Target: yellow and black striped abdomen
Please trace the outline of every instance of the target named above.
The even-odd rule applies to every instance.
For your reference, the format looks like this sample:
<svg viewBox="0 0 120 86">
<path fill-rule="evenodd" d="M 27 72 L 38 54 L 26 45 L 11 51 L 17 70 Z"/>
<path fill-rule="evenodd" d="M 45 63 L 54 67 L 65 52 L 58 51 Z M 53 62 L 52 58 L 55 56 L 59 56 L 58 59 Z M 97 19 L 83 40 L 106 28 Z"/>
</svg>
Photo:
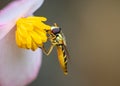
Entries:
<svg viewBox="0 0 120 86">
<path fill-rule="evenodd" d="M 59 44 L 58 46 L 57 44 L 57 50 L 59 62 L 63 70 L 65 75 L 69 74 L 68 73 L 67 68 L 67 57 L 65 49 L 63 44 Z"/>
</svg>

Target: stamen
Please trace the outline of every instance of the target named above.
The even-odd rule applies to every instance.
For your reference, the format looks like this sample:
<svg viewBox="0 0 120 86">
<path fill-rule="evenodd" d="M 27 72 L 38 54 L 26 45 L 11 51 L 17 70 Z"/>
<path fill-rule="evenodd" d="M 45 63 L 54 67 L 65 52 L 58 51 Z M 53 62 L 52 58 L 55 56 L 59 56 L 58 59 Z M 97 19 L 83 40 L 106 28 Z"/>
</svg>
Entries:
<svg viewBox="0 0 120 86">
<path fill-rule="evenodd" d="M 25 18 L 21 18 L 17 21 L 16 26 L 17 27 L 16 34 L 16 45 L 17 43 L 18 47 L 28 49 L 35 50 L 39 47 L 42 47 L 43 43 L 47 41 L 47 35 L 46 30 L 50 30 L 51 27 L 48 25 L 44 23 L 43 22 L 47 20 L 45 17 L 39 17 L 32 16 Z"/>
</svg>

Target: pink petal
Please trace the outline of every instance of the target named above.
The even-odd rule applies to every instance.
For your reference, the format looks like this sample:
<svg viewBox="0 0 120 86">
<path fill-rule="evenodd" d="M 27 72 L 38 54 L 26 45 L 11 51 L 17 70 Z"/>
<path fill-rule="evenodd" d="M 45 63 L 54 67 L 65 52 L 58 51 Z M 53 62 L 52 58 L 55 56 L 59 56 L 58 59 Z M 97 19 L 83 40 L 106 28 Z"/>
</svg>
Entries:
<svg viewBox="0 0 120 86">
<path fill-rule="evenodd" d="M 16 24 L 16 20 L 20 18 L 25 16 L 30 15 L 39 7 L 41 6 L 44 0 L 15 0 L 6 7 L 2 10 L 0 10 L 0 39 L 4 37 L 15 25 Z"/>
<path fill-rule="evenodd" d="M 23 86 L 28 83 L 32 81 L 31 80 L 35 79 L 36 76 L 40 67 L 41 62 L 42 58 L 41 55 L 42 55 L 40 50 L 37 50 L 34 52 L 30 50 L 27 50 L 21 49 L 16 46 L 14 33 L 15 33 L 14 29 L 8 33 L 6 37 L 3 37 L 5 38 L 1 40 L 0 45 L 0 86 Z"/>
<path fill-rule="evenodd" d="M 15 29 L 11 29 L 14 28 L 16 20 L 21 17 L 26 16 L 33 13 L 38 7 L 42 4 L 43 0 L 14 0 L 14 1 L 2 10 L 0 12 L 0 47 L 0 86 L 24 86 L 29 83 L 35 79 L 38 73 L 38 71 L 41 65 L 42 55 L 41 50 L 39 49 L 35 51 L 34 52 L 30 50 L 26 50 L 18 48 L 15 41 Z"/>
</svg>

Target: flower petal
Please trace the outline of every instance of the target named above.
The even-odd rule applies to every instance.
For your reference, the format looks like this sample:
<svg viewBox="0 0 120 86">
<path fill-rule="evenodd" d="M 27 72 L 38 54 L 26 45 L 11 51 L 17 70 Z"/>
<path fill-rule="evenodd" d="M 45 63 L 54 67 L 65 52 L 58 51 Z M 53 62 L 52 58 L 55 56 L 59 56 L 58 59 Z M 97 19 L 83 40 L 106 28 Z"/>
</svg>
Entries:
<svg viewBox="0 0 120 86">
<path fill-rule="evenodd" d="M 38 71 L 41 65 L 42 55 L 40 48 L 35 51 L 34 52 L 30 50 L 26 50 L 18 48 L 15 41 L 15 30 L 14 26 L 15 26 L 17 20 L 22 17 L 32 14 L 43 2 L 43 0 L 13 0 L 9 5 L 0 11 L 0 86 L 24 86 L 29 83 L 35 79 L 38 73 Z M 33 46 L 29 46 L 27 47 L 31 47 Z"/>
<path fill-rule="evenodd" d="M 35 79 L 38 73 L 41 63 L 42 58 L 42 54 L 40 49 L 37 49 L 37 50 L 33 52 L 34 51 L 22 49 L 17 47 L 15 40 L 15 36 L 14 35 L 15 31 L 14 29 L 10 31 L 10 33 L 5 36 L 4 39 L 1 40 L 0 45 L 0 86 L 23 86 L 28 83 Z"/>
<path fill-rule="evenodd" d="M 3 9 L 1 10 L 0 11 L 0 39 L 1 39 L 15 26 L 17 19 L 22 18 L 20 17 L 24 17 L 30 15 L 37 9 L 41 6 L 44 0 L 13 0 L 13 2 L 11 3 Z"/>
</svg>

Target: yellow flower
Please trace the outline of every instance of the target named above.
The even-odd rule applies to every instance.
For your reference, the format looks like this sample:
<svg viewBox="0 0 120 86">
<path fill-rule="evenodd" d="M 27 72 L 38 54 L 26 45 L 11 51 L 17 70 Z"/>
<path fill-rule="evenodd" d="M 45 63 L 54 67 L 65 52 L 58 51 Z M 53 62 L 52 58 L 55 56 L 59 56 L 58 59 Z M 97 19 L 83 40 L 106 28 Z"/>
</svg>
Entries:
<svg viewBox="0 0 120 86">
<path fill-rule="evenodd" d="M 21 18 L 17 21 L 16 28 L 17 26 L 16 35 L 16 44 L 21 48 L 36 50 L 38 47 L 42 47 L 43 43 L 47 41 L 47 35 L 46 30 L 50 30 L 50 26 L 45 24 L 46 23 L 42 23 L 47 20 L 45 17 L 38 17 L 32 16 L 30 17 L 25 18 Z"/>
</svg>

